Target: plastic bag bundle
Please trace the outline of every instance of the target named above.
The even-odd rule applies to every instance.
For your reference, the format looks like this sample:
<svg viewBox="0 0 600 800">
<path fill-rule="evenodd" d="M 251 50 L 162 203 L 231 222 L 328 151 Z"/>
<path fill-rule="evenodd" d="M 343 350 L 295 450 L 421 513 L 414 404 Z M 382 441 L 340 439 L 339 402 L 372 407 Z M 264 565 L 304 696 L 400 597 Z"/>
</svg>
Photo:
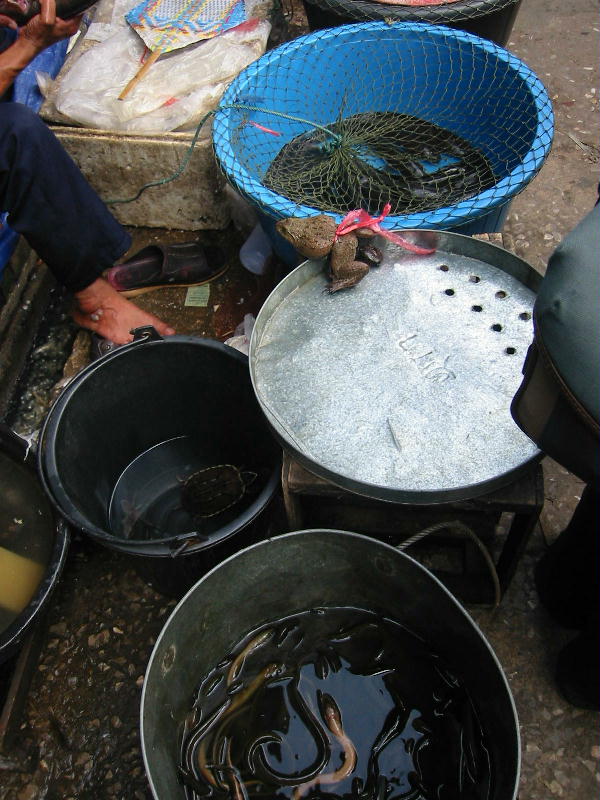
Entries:
<svg viewBox="0 0 600 800">
<path fill-rule="evenodd" d="M 264 53 L 271 26 L 269 22 L 253 19 L 216 37 L 168 54 L 155 63 L 142 82 L 132 90 L 125 100 L 118 100 L 119 94 L 138 70 L 145 48 L 140 38 L 129 29 L 124 29 L 83 53 L 62 79 L 53 100 L 56 109 L 63 117 L 83 126 L 118 131 L 146 132 L 185 131 L 194 129 L 206 113 L 216 108 L 225 89 L 238 73 Z"/>
</svg>

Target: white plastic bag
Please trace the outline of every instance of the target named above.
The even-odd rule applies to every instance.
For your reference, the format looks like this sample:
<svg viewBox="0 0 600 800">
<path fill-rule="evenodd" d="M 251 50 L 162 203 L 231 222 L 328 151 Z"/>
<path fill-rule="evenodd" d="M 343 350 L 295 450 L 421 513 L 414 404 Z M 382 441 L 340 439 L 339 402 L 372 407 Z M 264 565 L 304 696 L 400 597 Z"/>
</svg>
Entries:
<svg viewBox="0 0 600 800">
<path fill-rule="evenodd" d="M 249 355 L 249 348 L 250 340 L 255 321 L 254 315 L 246 314 L 243 321 L 237 326 L 232 337 L 229 338 L 223 343 L 234 348 L 246 355 Z"/>
<path fill-rule="evenodd" d="M 213 38 L 162 56 L 124 100 L 118 100 L 118 95 L 139 69 L 145 49 L 141 40 L 130 28 L 125 28 L 83 53 L 64 76 L 54 99 L 56 110 L 76 123 L 89 127 L 121 131 L 155 132 L 193 130 L 205 114 L 216 107 L 226 87 L 240 71 L 265 52 L 270 25 L 267 21 L 252 20 L 247 23 Z"/>
</svg>

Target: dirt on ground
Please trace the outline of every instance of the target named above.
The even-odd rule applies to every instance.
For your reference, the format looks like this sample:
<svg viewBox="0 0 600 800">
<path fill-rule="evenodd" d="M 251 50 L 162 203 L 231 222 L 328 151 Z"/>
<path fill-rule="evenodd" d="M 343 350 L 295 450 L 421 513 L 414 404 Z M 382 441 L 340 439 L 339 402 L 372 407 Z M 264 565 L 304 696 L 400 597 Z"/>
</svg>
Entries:
<svg viewBox="0 0 600 800">
<path fill-rule="evenodd" d="M 47 615 L 47 631 L 14 745 L 0 755 L 0 799 L 5 800 L 79 800 L 150 798 L 140 747 L 139 710 L 144 674 L 154 643 L 177 600 L 159 594 L 139 575 L 131 558 L 74 535 L 66 566 Z M 581 495 L 582 483 L 548 458 L 544 462 L 546 500 L 542 516 L 510 588 L 496 613 L 473 608 L 474 616 L 497 653 L 513 691 L 521 725 L 523 756 L 519 800 L 587 799 L 598 796 L 600 750 L 596 714 L 572 708 L 559 696 L 553 680 L 554 656 L 573 633 L 557 628 L 539 605 L 532 578 L 533 565 L 566 524 Z M 547 87 L 556 113 L 556 133 L 551 155 L 537 178 L 512 204 L 505 230 L 514 237 L 518 253 L 542 273 L 552 249 L 595 203 L 598 180 L 598 43 L 600 28 L 597 4 L 589 0 L 560 3 L 556 0 L 524 0 L 507 48 L 527 61 Z M 255 309 L 269 287 L 242 273 L 237 261 L 214 286 L 200 316 L 187 309 L 177 311 L 182 332 L 226 338 L 245 315 Z M 56 375 L 33 387 L 28 409 L 16 410 L 24 430 L 37 428 L 53 396 Z M 148 309 L 182 309 L 178 289 L 170 296 L 145 295 Z M 71 348 L 75 333 L 63 312 L 58 328 Z M 216 236 L 226 247 L 239 248 L 235 233 L 221 232 Z M 137 246 L 163 235 L 155 231 L 136 231 Z M 89 358 L 85 336 L 79 340 L 80 361 L 70 368 L 75 370 Z M 233 301 L 226 289 L 232 279 L 246 286 Z M 176 232 L 174 238 L 190 238 L 185 232 Z M 286 526 L 281 515 L 275 525 Z"/>
</svg>

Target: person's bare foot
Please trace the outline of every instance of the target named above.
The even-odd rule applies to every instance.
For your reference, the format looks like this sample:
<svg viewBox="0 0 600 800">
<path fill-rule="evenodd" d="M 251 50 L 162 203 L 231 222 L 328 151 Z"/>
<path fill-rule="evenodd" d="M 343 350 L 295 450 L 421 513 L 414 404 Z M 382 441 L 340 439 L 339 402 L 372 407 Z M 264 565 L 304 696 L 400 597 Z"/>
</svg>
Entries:
<svg viewBox="0 0 600 800">
<path fill-rule="evenodd" d="M 132 341 L 131 330 L 138 327 L 149 325 L 153 326 L 160 335 L 173 335 L 176 331 L 157 317 L 143 310 L 121 295 L 103 278 L 98 278 L 82 291 L 75 293 L 77 307 L 72 316 L 76 323 L 119 345 Z"/>
</svg>

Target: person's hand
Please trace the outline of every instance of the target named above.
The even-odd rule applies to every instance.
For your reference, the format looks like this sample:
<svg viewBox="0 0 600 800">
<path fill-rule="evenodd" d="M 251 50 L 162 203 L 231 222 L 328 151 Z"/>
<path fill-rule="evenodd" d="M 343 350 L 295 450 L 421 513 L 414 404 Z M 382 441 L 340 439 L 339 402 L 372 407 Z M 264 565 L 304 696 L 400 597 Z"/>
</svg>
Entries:
<svg viewBox="0 0 600 800">
<path fill-rule="evenodd" d="M 6 12 L 11 6 L 16 12 L 25 13 L 28 7 L 27 0 L 3 0 Z M 0 27 L 8 27 L 14 29 L 18 28 L 16 21 L 10 17 L 0 14 Z"/>
<path fill-rule="evenodd" d="M 75 322 L 81 326 L 118 345 L 132 341 L 131 329 L 151 325 L 162 336 L 174 335 L 176 331 L 160 319 L 139 307 L 120 294 L 103 278 L 98 278 L 86 288 L 74 294 L 76 305 L 73 315 Z"/>
<path fill-rule="evenodd" d="M 45 49 L 56 42 L 74 35 L 80 26 L 82 14 L 68 20 L 63 20 L 56 16 L 56 0 L 40 0 L 41 9 L 39 14 L 34 17 L 24 26 L 19 31 L 19 38 L 27 41 L 39 52 Z"/>
</svg>

